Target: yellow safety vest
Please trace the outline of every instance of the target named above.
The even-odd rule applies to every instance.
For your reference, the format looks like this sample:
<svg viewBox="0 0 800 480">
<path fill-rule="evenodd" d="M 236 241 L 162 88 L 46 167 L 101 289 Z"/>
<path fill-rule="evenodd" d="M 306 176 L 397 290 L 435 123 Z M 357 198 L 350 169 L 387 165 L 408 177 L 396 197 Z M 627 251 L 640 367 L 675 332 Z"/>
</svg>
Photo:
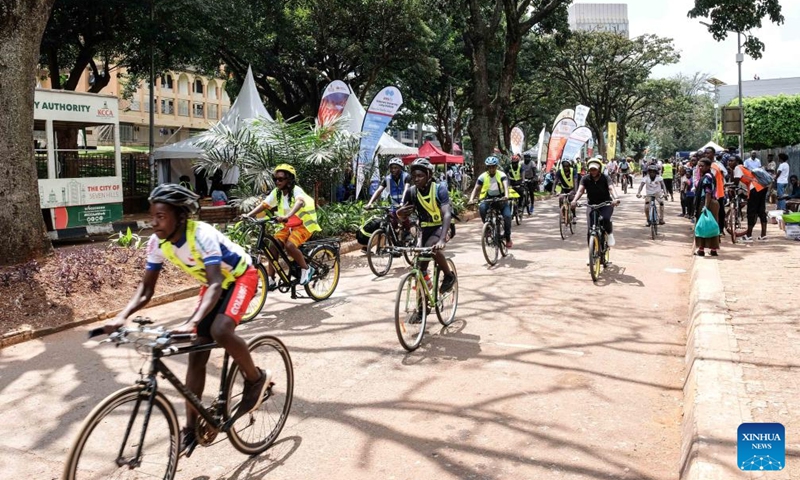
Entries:
<svg viewBox="0 0 800 480">
<path fill-rule="evenodd" d="M 517 167 L 518 167 L 515 171 L 514 167 L 514 163 L 512 161 L 510 170 L 509 171 L 510 176 L 511 180 L 518 181 L 522 179 L 521 168 L 521 162 L 517 162 Z"/>
<path fill-rule="evenodd" d="M 304 205 L 296 214 L 303 223 L 304 227 L 311 233 L 320 232 L 321 228 L 318 223 L 315 208 L 315 203 L 305 192 L 300 189 L 303 193 L 304 201 Z M 284 204 L 281 198 L 282 193 L 279 189 L 276 196 L 278 204 L 278 216 L 285 216 L 286 212 L 284 208 Z M 294 196 L 290 205 L 290 209 L 293 206 L 296 200 L 296 196 Z"/>
<path fill-rule="evenodd" d="M 438 200 L 436 196 L 438 189 L 436 182 L 432 182 L 429 192 L 427 196 L 422 196 L 418 189 L 416 193 L 417 200 L 420 206 L 431 216 L 431 222 L 420 222 L 421 227 L 434 227 L 442 225 L 442 215 L 441 210 L 438 204 Z"/>
<path fill-rule="evenodd" d="M 573 170 L 570 170 L 569 178 L 566 178 L 563 168 L 558 171 L 559 176 L 563 179 L 569 189 L 572 190 L 574 189 L 574 183 L 575 175 Z M 560 183 L 557 183 L 556 188 L 557 193 L 561 193 L 562 187 Z"/>
<path fill-rule="evenodd" d="M 484 172 L 481 176 L 483 178 L 483 182 L 481 191 L 479 199 L 482 200 L 487 197 L 490 186 L 490 178 L 488 172 Z M 495 174 L 494 178 L 497 182 L 501 195 L 504 194 L 504 183 L 502 182 L 500 169 L 498 169 Z"/>
<path fill-rule="evenodd" d="M 674 178 L 673 169 L 673 165 L 670 163 L 665 163 L 662 165 L 663 169 L 662 178 L 665 179 L 672 179 Z"/>
<path fill-rule="evenodd" d="M 208 285 L 203 259 L 197 249 L 195 235 L 197 222 L 191 220 L 187 220 L 186 235 L 191 255 L 195 262 L 195 266 L 190 266 L 183 262 L 176 254 L 172 243 L 167 240 L 160 242 L 159 247 L 166 258 L 205 285 Z M 240 276 L 245 272 L 248 266 L 246 260 L 243 256 L 232 272 L 222 269 L 222 273 L 224 278 L 222 285 L 223 289 L 228 288 Z"/>
</svg>

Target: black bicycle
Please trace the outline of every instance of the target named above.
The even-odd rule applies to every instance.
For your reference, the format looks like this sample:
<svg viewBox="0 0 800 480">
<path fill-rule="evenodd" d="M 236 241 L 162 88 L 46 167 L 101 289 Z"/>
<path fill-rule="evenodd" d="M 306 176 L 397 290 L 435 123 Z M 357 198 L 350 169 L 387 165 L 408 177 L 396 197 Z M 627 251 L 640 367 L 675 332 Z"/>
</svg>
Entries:
<svg viewBox="0 0 800 480">
<path fill-rule="evenodd" d="M 737 244 L 737 238 L 745 233 L 743 230 L 743 206 L 746 207 L 746 202 L 740 197 L 738 187 L 732 183 L 725 183 L 726 197 L 728 202 L 729 208 L 726 212 L 726 222 L 725 227 L 727 232 L 730 236 L 733 244 Z"/>
<path fill-rule="evenodd" d="M 494 199 L 486 199 L 481 202 L 488 204 L 488 210 L 486 215 L 481 238 L 482 250 L 487 263 L 491 266 L 496 265 L 500 254 L 504 257 L 508 255 L 505 239 L 505 231 L 503 217 L 497 209 L 503 207 L 506 203 L 505 198 L 496 198 Z"/>
<path fill-rule="evenodd" d="M 151 359 L 146 373 L 140 369 L 140 379 L 132 386 L 119 390 L 102 400 L 87 417 L 69 451 L 62 479 L 69 480 L 132 478 L 174 479 L 179 458 L 180 436 L 178 415 L 172 403 L 159 389 L 158 377 L 165 378 L 200 414 L 196 427 L 197 444 L 190 447 L 185 454 L 188 458 L 196 445 L 207 446 L 212 444 L 220 432 L 224 432 L 235 448 L 246 455 L 257 455 L 268 449 L 276 440 L 287 420 L 292 403 L 294 382 L 292 363 L 288 350 L 278 338 L 266 335 L 255 336 L 247 344 L 255 364 L 271 370 L 272 378 L 258 409 L 238 417 L 233 415 L 238 407 L 244 386 L 244 377 L 226 351 L 222 365 L 218 395 L 208 407 L 184 385 L 162 361 L 165 357 L 210 351 L 220 347 L 215 343 L 179 346 L 178 343 L 192 341 L 195 335 L 172 335 L 162 327 L 148 327 L 152 320 L 139 317 L 133 321 L 140 326 L 133 328 L 122 328 L 101 343 L 113 343 L 117 346 L 129 344 Z M 101 327 L 90 332 L 90 338 L 104 333 Z"/>
<path fill-rule="evenodd" d="M 246 221 L 258 228 L 258 235 L 255 248 L 250 252 L 258 273 L 257 290 L 240 322 L 247 322 L 256 317 L 262 310 L 268 294 L 268 273 L 262 262 L 266 259 L 273 266 L 277 275 L 277 290 L 282 293 L 291 292 L 291 299 L 298 299 L 297 287 L 300 283 L 300 267 L 286 253 L 280 244 L 266 229 L 267 224 L 273 226 L 280 224 L 271 218 L 257 219 L 245 217 Z M 303 286 L 307 295 L 316 301 L 320 301 L 329 298 L 337 288 L 340 272 L 340 241 L 334 237 L 317 240 L 310 240 L 301 245 L 300 249 L 308 265 L 313 268 L 314 272 L 309 283 Z M 278 255 L 274 255 L 268 246 L 275 245 Z"/>
<path fill-rule="evenodd" d="M 384 214 L 379 227 L 371 235 L 366 248 L 368 264 L 372 273 L 379 277 L 386 275 L 391 267 L 394 257 L 401 254 L 395 247 L 416 247 L 420 232 L 415 219 L 410 220 L 411 229 L 405 236 L 400 224 L 395 228 L 392 223 L 393 207 L 371 207 L 370 210 L 382 210 Z M 407 251 L 403 251 L 402 255 L 409 266 L 413 265 L 413 255 Z"/>
<path fill-rule="evenodd" d="M 607 243 L 607 239 L 608 235 L 603 226 L 603 218 L 598 209 L 615 204 L 611 200 L 597 205 L 581 204 L 578 206 L 586 206 L 590 209 L 591 225 L 589 232 L 589 268 L 592 279 L 595 283 L 599 278 L 601 271 L 601 267 L 605 267 L 609 264 L 610 258 L 610 248 Z"/>
</svg>

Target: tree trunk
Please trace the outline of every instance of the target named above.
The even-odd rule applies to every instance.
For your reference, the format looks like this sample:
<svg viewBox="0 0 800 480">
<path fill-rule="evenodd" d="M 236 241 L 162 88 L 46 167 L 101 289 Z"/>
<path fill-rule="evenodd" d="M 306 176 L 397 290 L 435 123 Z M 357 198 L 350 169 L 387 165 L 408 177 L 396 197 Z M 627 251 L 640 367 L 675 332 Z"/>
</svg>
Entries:
<svg viewBox="0 0 800 480">
<path fill-rule="evenodd" d="M 0 238 L 0 265 L 12 265 L 43 256 L 52 252 L 52 245 L 47 235 L 40 207 L 36 169 L 32 144 L 34 91 L 40 43 L 54 0 L 0 0 L 0 112 L 0 158 L 4 159 L 0 165 L 0 201 L 4 207 L 0 209 L 0 228 L 4 233 Z"/>
</svg>

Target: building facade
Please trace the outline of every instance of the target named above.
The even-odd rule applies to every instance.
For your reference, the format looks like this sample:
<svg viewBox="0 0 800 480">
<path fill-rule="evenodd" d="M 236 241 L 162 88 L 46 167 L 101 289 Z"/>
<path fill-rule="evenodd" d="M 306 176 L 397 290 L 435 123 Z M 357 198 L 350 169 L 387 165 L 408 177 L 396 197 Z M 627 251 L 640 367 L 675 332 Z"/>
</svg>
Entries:
<svg viewBox="0 0 800 480">
<path fill-rule="evenodd" d="M 569 26 L 572 31 L 603 31 L 617 33 L 629 39 L 629 25 L 627 8 L 627 4 L 609 3 L 576 3 L 569 6 Z"/>
</svg>

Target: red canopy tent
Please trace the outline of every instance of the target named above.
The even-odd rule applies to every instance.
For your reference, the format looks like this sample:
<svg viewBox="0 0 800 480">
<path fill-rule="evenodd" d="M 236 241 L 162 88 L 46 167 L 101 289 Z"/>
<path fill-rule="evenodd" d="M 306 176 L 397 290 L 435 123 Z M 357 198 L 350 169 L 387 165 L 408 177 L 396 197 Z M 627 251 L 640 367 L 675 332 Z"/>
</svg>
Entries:
<svg viewBox="0 0 800 480">
<path fill-rule="evenodd" d="M 405 164 L 409 164 L 415 159 L 421 157 L 428 157 L 432 164 L 463 164 L 464 160 L 463 156 L 447 154 L 438 148 L 430 141 L 426 141 L 419 149 L 418 155 L 410 155 L 403 157 L 403 161 Z"/>
</svg>

